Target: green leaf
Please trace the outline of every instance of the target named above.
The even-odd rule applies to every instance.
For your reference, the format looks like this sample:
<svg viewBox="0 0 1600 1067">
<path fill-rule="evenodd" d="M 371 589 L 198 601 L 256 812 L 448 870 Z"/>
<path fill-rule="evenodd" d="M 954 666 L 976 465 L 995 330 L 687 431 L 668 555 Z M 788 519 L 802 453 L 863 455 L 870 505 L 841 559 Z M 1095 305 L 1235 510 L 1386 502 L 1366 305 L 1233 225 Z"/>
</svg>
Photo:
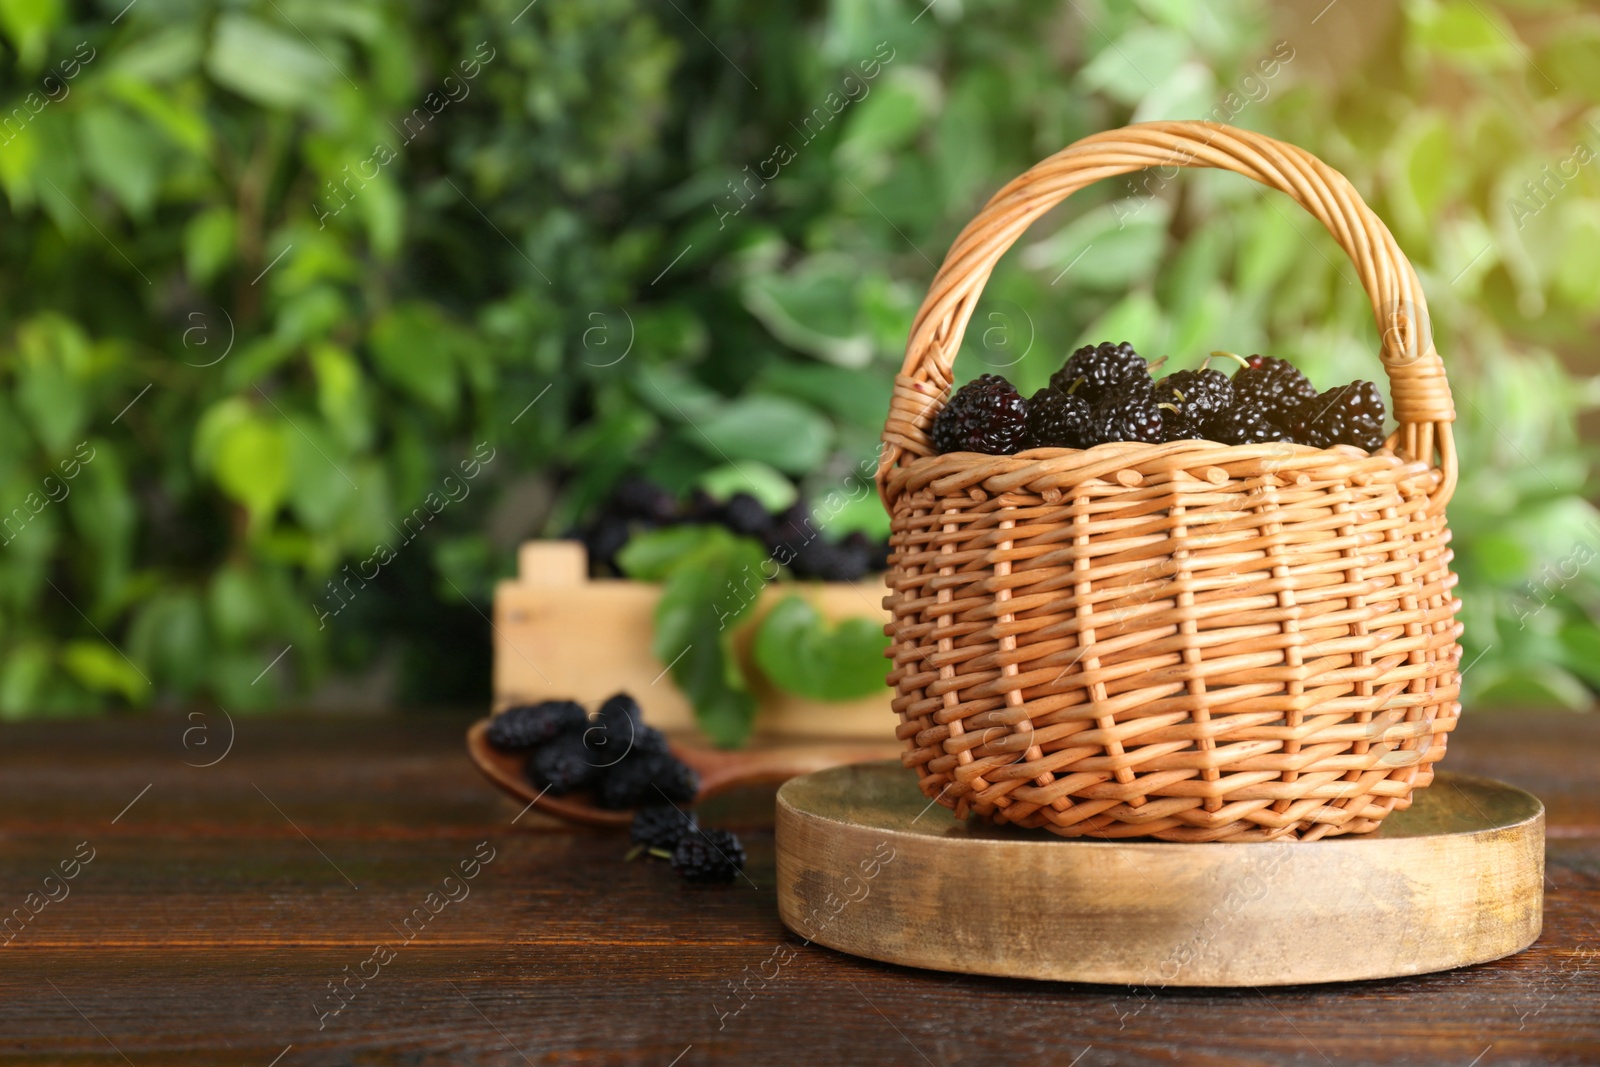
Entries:
<svg viewBox="0 0 1600 1067">
<path fill-rule="evenodd" d="M 759 543 L 718 530 L 721 536 L 711 536 L 703 546 L 682 556 L 669 573 L 656 612 L 652 648 L 659 662 L 669 666 L 675 682 L 693 704 L 697 723 L 718 747 L 733 747 L 745 742 L 753 726 L 757 705 L 742 674 L 730 641 L 736 625 L 753 607 L 762 584 L 762 567 L 768 558 Z"/>
<path fill-rule="evenodd" d="M 391 262 L 399 252 L 404 226 L 405 205 L 398 187 L 388 175 L 380 173 L 377 178 L 370 180 L 362 189 L 357 204 L 366 227 L 369 241 L 380 259 Z"/>
<path fill-rule="evenodd" d="M 107 80 L 110 92 L 163 134 L 173 143 L 200 160 L 209 159 L 212 133 L 205 116 L 195 106 L 192 98 L 176 99 L 150 82 L 137 81 L 123 74 Z"/>
<path fill-rule="evenodd" d="M 1252 209 L 1243 226 L 1243 235 L 1238 244 L 1235 270 L 1238 289 L 1245 295 L 1257 295 L 1267 292 L 1279 283 L 1305 251 L 1304 239 L 1295 227 L 1287 210 L 1271 202 L 1264 200 Z"/>
<path fill-rule="evenodd" d="M 707 417 L 719 408 L 724 402 L 720 394 L 693 378 L 680 367 L 645 363 L 636 368 L 634 375 L 638 384 L 638 395 L 641 401 L 667 419 L 692 423 Z"/>
<path fill-rule="evenodd" d="M 633 579 L 643 581 L 661 581 L 668 577 L 688 556 L 718 542 L 721 536 L 732 536 L 718 527 L 699 525 L 683 525 L 641 533 L 629 539 L 616 558 L 624 574 Z"/>
<path fill-rule="evenodd" d="M 1121 290 L 1151 277 L 1160 261 L 1166 244 L 1166 229 L 1171 210 L 1168 201 L 1154 195 L 1121 199 L 1087 212 L 1055 234 L 1025 248 L 1020 259 L 1026 267 L 1048 272 L 1054 286 L 1110 290 Z M 1152 193 L 1160 190 L 1151 184 Z"/>
<path fill-rule="evenodd" d="M 1181 33 L 1165 27 L 1142 25 L 1105 44 L 1090 62 L 1080 70 L 1079 79 L 1085 87 L 1099 91 L 1126 105 L 1135 106 L 1155 84 L 1180 66 L 1189 55 L 1190 45 Z M 1097 42 L 1102 39 L 1090 31 L 1084 34 L 1084 40 Z"/>
<path fill-rule="evenodd" d="M 968 73 L 952 80 L 947 100 L 934 123 L 937 172 L 945 191 L 944 202 L 948 212 L 959 213 L 978 200 L 997 172 L 997 153 L 1004 142 L 1003 134 L 994 129 L 995 96 L 1004 93 L 1003 72 L 997 69 Z"/>
<path fill-rule="evenodd" d="M 1556 289 L 1573 306 L 1588 308 L 1600 307 L 1600 208 L 1590 202 L 1573 205 L 1568 215 L 1571 220 L 1566 232 L 1555 280 Z"/>
<path fill-rule="evenodd" d="M 130 568 L 134 548 L 133 535 L 138 518 L 135 502 L 128 483 L 121 452 L 106 439 L 90 438 L 74 449 L 75 462 L 82 462 L 77 479 L 70 481 L 71 495 L 65 500 L 73 525 L 81 539 L 76 561 L 83 572 L 93 573 L 97 609 L 112 603 L 120 596 Z M 57 466 L 64 473 L 74 468 L 64 463 Z"/>
<path fill-rule="evenodd" d="M 818 499 L 812 509 L 816 529 L 827 531 L 830 538 L 840 538 L 858 530 L 874 540 L 886 538 L 890 531 L 890 518 L 881 501 L 876 490 L 873 464 L 868 463 L 858 466 L 847 482 L 848 491 L 835 489 Z"/>
<path fill-rule="evenodd" d="M 1595 57 L 1600 54 L 1600 24 L 1591 21 L 1586 24 L 1568 26 L 1544 47 L 1538 61 L 1538 68 L 1546 72 L 1557 85 L 1570 88 L 1591 102 L 1600 102 L 1600 64 L 1595 63 Z"/>
<path fill-rule="evenodd" d="M 222 429 L 215 443 L 215 451 L 208 458 L 210 468 L 219 486 L 226 494 L 245 506 L 255 527 L 263 525 L 283 501 L 289 487 L 290 447 L 285 435 L 288 427 L 253 416 L 233 422 Z"/>
<path fill-rule="evenodd" d="M 163 590 L 143 604 L 129 625 L 126 649 L 163 688 L 175 687 L 180 694 L 189 695 L 200 684 L 207 670 L 209 633 L 199 597 L 191 589 Z"/>
<path fill-rule="evenodd" d="M 1475 699 L 1484 703 L 1516 707 L 1539 708 L 1559 707 L 1577 709 L 1589 707 L 1593 702 L 1593 696 L 1578 678 L 1552 663 L 1536 667 L 1514 666 L 1487 674 L 1482 680 L 1468 675 L 1471 683 L 1475 683 Z"/>
<path fill-rule="evenodd" d="M 29 72 L 38 70 L 44 60 L 51 30 L 61 23 L 64 11 L 61 0 L 0 0 L 0 29 L 19 53 L 22 67 Z"/>
<path fill-rule="evenodd" d="M 0 566 L 0 592 L 9 608 L 18 614 L 28 611 L 27 605 L 46 588 L 44 580 L 58 557 L 57 548 L 61 538 L 60 510 L 52 506 L 49 493 L 56 485 L 42 482 L 22 489 L 33 477 L 33 471 L 8 480 L 12 494 L 0 506 L 0 545 L 5 551 Z"/>
<path fill-rule="evenodd" d="M 29 205 L 36 200 L 36 185 L 43 185 L 40 165 L 43 147 L 34 125 L 28 124 L 14 131 L 6 130 L 7 138 L 4 142 L 4 151 L 0 151 L 0 181 L 14 208 Z M 36 183 L 35 176 L 42 179 Z"/>
<path fill-rule="evenodd" d="M 313 348 L 310 354 L 311 365 L 316 378 L 318 411 L 347 448 L 360 449 L 370 444 L 373 433 L 373 415 L 371 403 L 358 362 L 345 350 L 330 344 L 322 344 Z"/>
<path fill-rule="evenodd" d="M 455 411 L 458 399 L 457 383 L 450 337 L 442 320 L 431 307 L 408 303 L 380 317 L 372 328 L 371 350 L 378 372 L 393 384 L 447 415 Z"/>
<path fill-rule="evenodd" d="M 54 456 L 64 456 L 79 438 L 87 422 L 91 396 L 87 387 L 92 358 L 88 338 L 78 324 L 51 312 L 24 322 L 17 330 L 16 399 L 42 444 Z"/>
<path fill-rule="evenodd" d="M 1475 539 L 1469 551 L 1463 554 L 1463 564 L 1473 566 L 1486 580 L 1497 583 L 1514 583 L 1534 570 L 1534 558 L 1527 545 L 1509 533 L 1487 532 Z"/>
<path fill-rule="evenodd" d="M 1249 103 L 1237 93 L 1224 90 L 1220 94 L 1210 69 L 1198 62 L 1190 61 L 1153 76 L 1159 79 L 1155 87 L 1143 97 L 1131 118 L 1133 122 L 1185 119 L 1227 119 L 1229 110 L 1242 109 Z"/>
<path fill-rule="evenodd" d="M 1074 346 L 1097 343 L 1103 340 L 1127 340 L 1143 353 L 1159 352 L 1167 331 L 1162 310 L 1151 295 L 1142 289 L 1130 293 L 1102 315 L 1087 329 L 1082 332 Z"/>
<path fill-rule="evenodd" d="M 1408 6 L 1408 12 L 1415 21 L 1415 37 L 1418 44 L 1447 57 L 1468 68 L 1489 68 L 1515 65 L 1519 59 L 1511 30 L 1503 18 L 1492 13 L 1474 0 L 1452 0 L 1442 4 L 1414 4 Z"/>
<path fill-rule="evenodd" d="M 1189 314 L 1217 287 L 1219 281 L 1225 274 L 1225 266 L 1233 250 L 1229 234 L 1222 227 L 1206 226 L 1188 236 L 1161 272 L 1156 291 L 1157 297 L 1175 320 Z"/>
<path fill-rule="evenodd" d="M 728 403 L 721 409 L 698 423 L 699 438 L 712 454 L 733 462 L 745 459 L 759 460 L 787 473 L 806 473 L 819 465 L 826 456 L 832 442 L 832 426 L 815 409 L 792 400 L 775 396 L 750 395 Z"/>
<path fill-rule="evenodd" d="M 436 542 L 431 552 L 431 557 L 437 576 L 437 593 L 441 600 L 456 600 L 462 595 L 469 600 L 492 601 L 494 594 L 493 554 L 488 539 L 478 533 L 452 538 L 443 538 Z"/>
<path fill-rule="evenodd" d="M 147 216 L 153 207 L 161 178 L 161 141 L 142 120 L 115 106 L 89 105 L 81 114 L 78 125 L 80 155 L 88 175 L 110 190 L 129 215 L 139 218 Z"/>
<path fill-rule="evenodd" d="M 855 265 L 840 257 L 815 257 L 788 273 L 756 276 L 746 282 L 741 293 L 745 307 L 779 340 L 802 352 L 843 367 L 862 368 L 870 362 L 874 353 L 874 344 L 859 311 L 856 292 L 860 281 Z"/>
<path fill-rule="evenodd" d="M 1196 300 L 1174 313 L 1172 317 L 1164 351 L 1179 357 L 1181 363 L 1189 362 L 1181 359 L 1181 354 L 1211 350 L 1208 339 L 1220 337 L 1232 306 L 1225 288 L 1214 284 L 1204 290 Z"/>
<path fill-rule="evenodd" d="M 650 453 L 639 473 L 643 477 L 680 495 L 692 488 L 696 478 L 703 473 L 710 459 L 704 438 L 697 431 L 685 426 L 675 427 Z"/>
<path fill-rule="evenodd" d="M 747 742 L 758 710 L 757 702 L 739 679 L 737 684 L 728 672 L 734 660 L 724 641 L 713 644 L 687 645 L 681 658 L 672 670 L 675 682 L 693 703 L 696 722 L 716 747 L 738 748 Z"/>
<path fill-rule="evenodd" d="M 814 700 L 833 701 L 859 699 L 884 691 L 887 669 L 884 653 L 889 643 L 880 622 L 864 617 L 850 617 L 831 626 L 810 603 L 793 594 L 778 603 L 758 626 L 754 643 L 754 659 L 766 676 L 782 689 Z"/>
<path fill-rule="evenodd" d="M 773 361 L 761 374 L 754 385 L 759 391 L 790 396 L 830 413 L 836 422 L 856 426 L 877 433 L 882 428 L 893 391 L 893 370 L 881 365 L 855 369 L 806 361 Z M 908 321 L 895 327 L 903 342 Z M 969 327 L 969 337 L 974 331 Z"/>
<path fill-rule="evenodd" d="M 219 205 L 193 216 L 184 231 L 184 245 L 186 268 L 192 280 L 199 285 L 207 285 L 233 259 L 235 246 L 235 217 L 232 208 Z"/>
<path fill-rule="evenodd" d="M 1448 124 L 1436 117 L 1433 121 L 1425 123 L 1406 148 L 1405 171 L 1407 185 L 1418 208 L 1425 217 L 1435 217 L 1449 190 L 1452 177 L 1459 172 L 1451 162 L 1458 154 L 1453 144 Z"/>
<path fill-rule="evenodd" d="M 191 458 L 195 469 L 203 473 L 210 474 L 214 468 L 214 458 L 222 439 L 237 424 L 253 417 L 253 409 L 242 397 L 229 397 L 219 401 L 203 411 L 197 420 L 191 443 Z"/>
<path fill-rule="evenodd" d="M 322 339 L 334 332 L 339 323 L 348 321 L 351 311 L 338 287 L 328 284 L 316 283 L 284 300 L 280 309 L 275 339 L 283 343 L 285 349 L 310 341 Z"/>
<path fill-rule="evenodd" d="M 4 664 L 0 671 L 0 718 L 16 719 L 38 712 L 39 696 L 46 688 L 54 665 L 49 647 L 42 641 L 29 641 L 16 646 L 5 657 Z"/>
<path fill-rule="evenodd" d="M 288 497 L 294 513 L 308 531 L 319 533 L 331 532 L 357 491 L 357 485 L 346 468 L 347 457 L 342 456 L 338 444 L 322 425 L 305 416 L 296 416 L 294 420 L 298 428 L 290 430 L 290 480 Z"/>
<path fill-rule="evenodd" d="M 269 623 L 268 605 L 255 575 L 240 566 L 230 565 L 220 569 L 213 575 L 207 594 L 207 606 L 214 631 L 226 644 L 235 645 L 260 634 Z"/>
<path fill-rule="evenodd" d="M 1460 171 L 1455 162 L 1460 155 L 1444 116 L 1434 112 L 1419 112 L 1403 127 L 1386 154 L 1385 167 L 1388 172 L 1392 200 L 1400 221 L 1414 240 L 1422 241 L 1432 237 L 1430 230 Z"/>
<path fill-rule="evenodd" d="M 271 659 L 275 652 L 258 647 L 215 653 L 208 686 L 218 703 L 234 714 L 241 712 L 268 711 L 282 705 L 290 676 L 289 663 L 281 663 L 273 670 L 261 675 L 261 665 Z"/>
<path fill-rule="evenodd" d="M 165 27 L 144 37 L 131 40 L 119 40 L 113 56 L 105 60 L 113 73 L 119 95 L 129 86 L 148 86 L 165 84 L 191 76 L 204 48 L 199 20 L 193 23 Z"/>
<path fill-rule="evenodd" d="M 579 338 L 584 349 L 583 363 L 601 369 L 617 365 L 633 352 L 653 352 L 682 361 L 702 355 L 707 349 L 709 337 L 704 318 L 691 306 L 675 303 L 656 307 L 643 308 L 625 315 L 617 315 L 617 309 L 610 312 L 591 312 L 584 317 L 586 325 Z"/>
<path fill-rule="evenodd" d="M 139 669 L 103 640 L 97 639 L 79 639 L 66 642 L 61 654 L 61 661 L 67 672 L 86 688 L 94 692 L 119 694 L 130 703 L 139 703 L 148 692 L 149 685 Z"/>
<path fill-rule="evenodd" d="M 793 504 L 798 495 L 797 488 L 789 478 L 767 464 L 752 459 L 740 463 L 721 466 L 708 471 L 698 479 L 696 484 L 717 501 L 725 501 L 738 492 L 750 493 L 769 511 L 778 512 Z"/>
<path fill-rule="evenodd" d="M 1592 687 L 1600 687 L 1600 628 L 1587 618 L 1565 625 L 1560 632 L 1561 659 L 1565 666 L 1579 676 Z"/>
<path fill-rule="evenodd" d="M 878 84 L 860 83 L 867 91 L 852 108 L 846 119 L 846 132 L 835 153 L 835 160 L 844 171 L 854 173 L 874 157 L 892 156 L 922 129 L 926 116 L 936 109 L 939 92 L 938 82 L 925 72 L 913 72 L 913 68 L 903 68 L 884 78 Z M 797 151 L 804 151 L 802 146 L 792 141 Z"/>
<path fill-rule="evenodd" d="M 317 103 L 322 97 L 337 74 L 330 62 L 302 37 L 290 35 L 247 15 L 229 12 L 218 19 L 212 45 L 206 60 L 207 71 L 218 83 L 265 107 L 290 108 Z"/>
<path fill-rule="evenodd" d="M 25 127 L 26 135 L 36 139 L 36 146 L 29 145 L 23 150 L 32 157 L 30 200 L 37 193 L 37 200 L 61 234 L 70 242 L 101 241 L 95 227 L 105 228 L 93 219 L 104 214 L 102 207 L 92 199 L 86 185 L 73 121 L 61 121 L 63 115 L 52 110 L 29 122 Z M 121 257 L 105 265 L 128 267 Z M 44 99 L 38 92 L 31 92 L 24 100 Z"/>
</svg>

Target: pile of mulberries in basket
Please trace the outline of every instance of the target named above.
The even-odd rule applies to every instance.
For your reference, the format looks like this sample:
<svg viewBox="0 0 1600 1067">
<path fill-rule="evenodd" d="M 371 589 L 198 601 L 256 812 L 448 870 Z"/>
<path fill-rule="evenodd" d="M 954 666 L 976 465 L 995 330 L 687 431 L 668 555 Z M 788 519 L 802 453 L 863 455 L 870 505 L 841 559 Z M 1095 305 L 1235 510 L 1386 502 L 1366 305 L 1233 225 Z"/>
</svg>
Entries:
<svg viewBox="0 0 1600 1067">
<path fill-rule="evenodd" d="M 936 417 L 930 436 L 939 453 L 967 451 L 1006 456 L 1029 448 L 1087 448 L 1110 442 L 1161 443 L 1195 438 L 1234 445 L 1283 441 L 1323 448 L 1344 444 L 1374 452 L 1383 446 L 1384 400 L 1373 382 L 1358 380 L 1320 392 L 1296 367 L 1281 359 L 1216 352 L 1197 370 L 1180 370 L 1156 380 L 1150 372 L 1165 360 L 1148 363 L 1127 343 L 1104 342 L 1078 349 L 1050 379 L 1050 384 L 1026 399 L 1002 375 L 984 374 L 960 388 Z M 1232 377 L 1210 366 L 1213 359 L 1237 361 Z"/>
<path fill-rule="evenodd" d="M 695 883 L 730 882 L 742 871 L 746 857 L 742 843 L 730 831 L 700 827 L 694 814 L 678 806 L 694 802 L 700 783 L 695 771 L 672 755 L 664 734 L 643 722 L 640 706 L 629 694 L 619 693 L 606 700 L 592 720 L 580 704 L 570 700 L 551 700 L 507 708 L 492 717 L 485 738 L 498 751 L 529 756 L 525 774 L 536 787 L 558 797 L 582 793 L 597 806 L 610 810 L 634 810 L 631 839 L 651 854 L 668 860 L 687 881 Z"/>
</svg>

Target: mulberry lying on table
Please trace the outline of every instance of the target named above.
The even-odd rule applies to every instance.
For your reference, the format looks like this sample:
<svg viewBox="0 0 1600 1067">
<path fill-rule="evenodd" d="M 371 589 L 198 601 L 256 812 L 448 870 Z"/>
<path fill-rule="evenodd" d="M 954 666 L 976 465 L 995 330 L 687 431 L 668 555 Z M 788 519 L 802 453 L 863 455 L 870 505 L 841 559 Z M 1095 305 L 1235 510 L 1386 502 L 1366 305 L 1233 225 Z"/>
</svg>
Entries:
<svg viewBox="0 0 1600 1067">
<path fill-rule="evenodd" d="M 661 803 L 641 807 L 636 811 L 630 829 L 630 837 L 633 843 L 648 848 L 672 852 L 684 836 L 700 832 L 697 820 L 692 813 L 686 812 L 671 804 Z"/>
<path fill-rule="evenodd" d="M 732 882 L 745 865 L 745 848 L 737 837 L 729 831 L 718 829 L 703 829 L 696 833 L 686 834 L 678 843 L 672 854 L 672 866 L 689 883 Z"/>
</svg>

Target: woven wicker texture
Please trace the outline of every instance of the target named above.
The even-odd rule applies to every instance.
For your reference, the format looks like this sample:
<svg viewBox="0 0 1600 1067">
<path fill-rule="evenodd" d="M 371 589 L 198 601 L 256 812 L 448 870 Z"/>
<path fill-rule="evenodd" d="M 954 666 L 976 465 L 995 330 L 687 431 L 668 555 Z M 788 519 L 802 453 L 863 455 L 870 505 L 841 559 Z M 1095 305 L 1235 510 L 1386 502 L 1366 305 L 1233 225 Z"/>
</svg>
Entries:
<svg viewBox="0 0 1600 1067">
<path fill-rule="evenodd" d="M 1007 184 L 957 237 L 918 312 L 886 424 L 878 487 L 892 516 L 889 633 L 904 762 L 918 773 L 923 792 L 958 812 L 1074 836 L 1163 838 L 1182 841 L 1304 839 L 1371 830 L 1427 783 L 1459 713 L 1459 626 L 1444 509 L 1456 482 L 1452 402 L 1416 276 L 1389 233 L 1343 177 L 1304 151 L 1260 135 L 1206 122 L 1140 124 L 1082 139 Z M 962 333 L 994 264 L 1034 219 L 1089 182 L 1142 169 L 1188 167 L 1229 169 L 1293 196 L 1346 250 L 1373 305 L 1398 429 L 1379 454 L 1284 444 L 1225 446 L 1203 441 L 1032 450 L 1012 456 L 934 454 L 926 432 L 945 399 Z"/>
</svg>

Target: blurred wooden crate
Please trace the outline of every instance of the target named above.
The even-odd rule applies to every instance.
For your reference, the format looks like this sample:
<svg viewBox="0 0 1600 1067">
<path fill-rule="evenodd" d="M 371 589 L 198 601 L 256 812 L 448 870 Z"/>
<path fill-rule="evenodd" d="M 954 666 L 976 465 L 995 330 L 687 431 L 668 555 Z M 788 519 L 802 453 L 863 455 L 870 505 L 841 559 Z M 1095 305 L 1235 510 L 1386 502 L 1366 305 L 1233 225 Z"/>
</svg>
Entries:
<svg viewBox="0 0 1600 1067">
<path fill-rule="evenodd" d="M 620 689 L 637 697 L 650 723 L 667 731 L 692 731 L 695 725 L 691 707 L 651 649 L 654 609 L 660 594 L 659 584 L 617 579 L 589 579 L 584 545 L 574 541 L 530 541 L 520 547 L 518 577 L 498 584 L 494 604 L 494 691 L 496 708 L 520 701 L 570 697 L 591 706 Z M 818 702 L 795 696 L 758 681 L 754 690 L 760 706 L 755 735 L 760 738 L 848 738 L 893 741 L 896 721 L 887 684 L 880 694 L 849 702 Z M 773 582 L 763 589 L 751 618 L 758 619 L 782 597 L 793 594 L 806 598 L 827 619 L 866 616 L 887 621 L 878 576 L 857 583 Z M 745 626 L 737 647 L 748 668 L 751 627 Z"/>
</svg>

